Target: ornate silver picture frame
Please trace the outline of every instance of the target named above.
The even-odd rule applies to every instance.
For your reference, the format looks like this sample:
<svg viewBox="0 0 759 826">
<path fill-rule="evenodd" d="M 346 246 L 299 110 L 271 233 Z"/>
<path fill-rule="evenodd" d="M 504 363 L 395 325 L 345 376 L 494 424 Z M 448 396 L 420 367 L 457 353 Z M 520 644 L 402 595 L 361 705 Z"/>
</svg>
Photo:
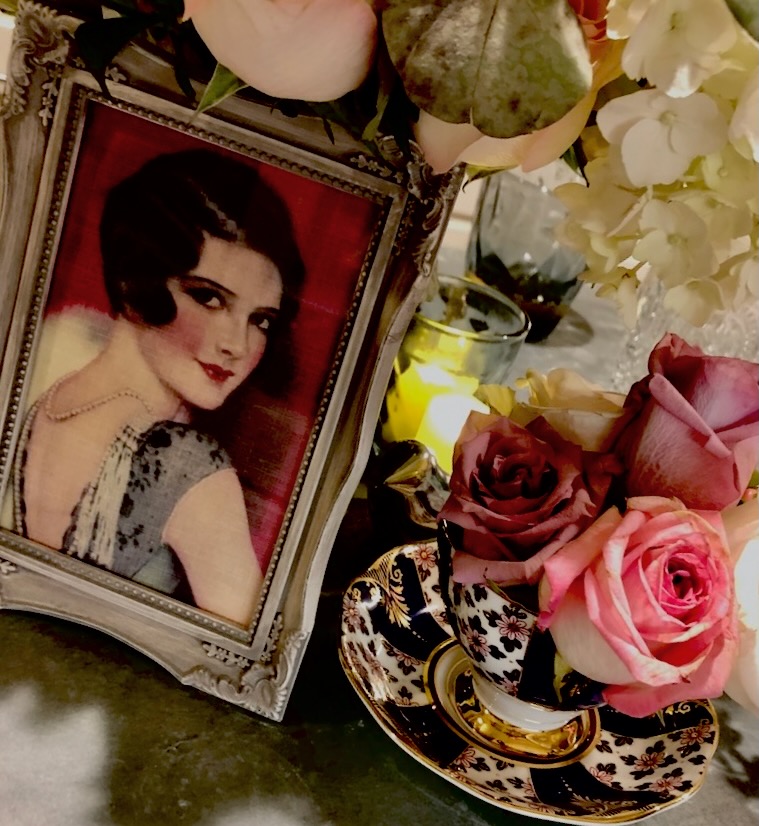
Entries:
<svg viewBox="0 0 759 826">
<path fill-rule="evenodd" d="M 431 276 L 431 264 L 459 182 L 457 175 L 432 177 L 422 162 L 389 144 L 381 158 L 345 133 L 327 134 L 318 118 L 290 118 L 248 99 L 230 98 L 209 113 L 197 114 L 176 87 L 169 66 L 136 46 L 125 49 L 108 71 L 108 96 L 70 55 L 70 36 L 80 21 L 21 0 L 0 116 L 0 338 L 4 345 L 0 383 L 0 607 L 40 612 L 95 627 L 135 647 L 166 667 L 180 681 L 276 721 L 282 718 L 314 620 L 323 574 L 338 527 L 363 472 L 395 351 Z"/>
</svg>

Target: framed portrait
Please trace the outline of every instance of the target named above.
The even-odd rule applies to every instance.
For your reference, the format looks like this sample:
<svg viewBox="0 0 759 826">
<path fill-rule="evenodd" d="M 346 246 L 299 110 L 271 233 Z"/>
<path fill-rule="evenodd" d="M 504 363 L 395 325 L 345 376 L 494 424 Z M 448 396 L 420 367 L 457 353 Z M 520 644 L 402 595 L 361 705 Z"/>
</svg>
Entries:
<svg viewBox="0 0 759 826">
<path fill-rule="evenodd" d="M 21 2 L 0 116 L 0 236 L 2 371 L 0 375 L 0 607 L 41 612 L 93 626 L 143 651 L 187 684 L 275 720 L 281 719 L 313 624 L 324 569 L 343 514 L 362 475 L 395 351 L 431 276 L 431 262 L 458 185 L 457 175 L 432 177 L 419 159 L 389 147 L 384 157 L 373 155 L 346 133 L 327 135 L 318 119 L 288 118 L 248 99 L 231 98 L 209 113 L 197 114 L 172 83 L 170 67 L 137 47 L 128 47 L 108 70 L 108 94 L 69 56 L 70 35 L 79 22 L 40 5 Z"/>
</svg>

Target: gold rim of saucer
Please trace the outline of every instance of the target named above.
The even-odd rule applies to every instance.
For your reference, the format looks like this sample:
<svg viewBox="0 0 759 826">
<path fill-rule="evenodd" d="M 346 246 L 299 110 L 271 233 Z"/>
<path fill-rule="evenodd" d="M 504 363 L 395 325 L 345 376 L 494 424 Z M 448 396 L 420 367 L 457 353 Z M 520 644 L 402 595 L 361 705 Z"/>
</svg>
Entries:
<svg viewBox="0 0 759 826">
<path fill-rule="evenodd" d="M 469 743 L 503 759 L 522 765 L 548 767 L 560 767 L 578 761 L 595 746 L 601 735 L 600 719 L 596 709 L 583 710 L 559 728 L 542 731 L 530 731 L 501 719 L 481 702 L 474 691 L 470 663 L 463 649 L 453 638 L 440 644 L 430 655 L 425 665 L 423 676 L 426 693 L 439 716 L 447 726 Z"/>
<path fill-rule="evenodd" d="M 525 765 L 480 746 L 452 725 L 439 710 L 425 684 L 428 662 L 443 638 L 458 646 L 445 619 L 445 610 L 435 569 L 429 569 L 429 557 L 418 558 L 419 542 L 389 551 L 350 584 L 347 592 L 355 601 L 360 616 L 344 623 L 340 640 L 340 660 L 347 679 L 380 729 L 409 756 L 457 788 L 503 811 L 563 824 L 617 824 L 637 822 L 691 800 L 703 786 L 709 764 L 713 761 L 719 738 L 719 723 L 714 707 L 707 699 L 679 702 L 657 714 L 655 723 L 649 718 L 635 719 L 602 705 L 597 711 L 601 731 L 596 746 L 569 766 Z M 644 779 L 636 778 L 634 763 L 652 744 L 651 737 L 661 740 L 666 763 Z M 658 796 L 649 794 L 655 783 L 676 776 L 683 780 Z M 608 785 L 594 771 L 611 763 L 615 777 Z M 426 608 L 419 609 L 418 587 L 422 588 Z M 697 744 L 692 737 L 702 731 L 709 736 Z M 693 741 L 693 751 L 682 748 Z M 435 630 L 435 624 L 443 630 L 445 637 Z M 403 557 L 404 565 L 395 565 Z"/>
</svg>

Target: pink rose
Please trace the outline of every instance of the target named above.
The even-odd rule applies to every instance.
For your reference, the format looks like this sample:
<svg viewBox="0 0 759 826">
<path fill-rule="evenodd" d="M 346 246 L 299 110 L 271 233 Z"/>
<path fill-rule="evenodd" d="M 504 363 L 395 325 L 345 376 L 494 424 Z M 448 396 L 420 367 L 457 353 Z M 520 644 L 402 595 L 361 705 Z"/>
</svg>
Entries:
<svg viewBox="0 0 759 826">
<path fill-rule="evenodd" d="M 450 487 L 451 493 L 438 517 L 458 527 L 451 532 L 457 548 L 453 558 L 453 579 L 464 584 L 492 580 L 504 585 L 538 582 L 544 561 L 595 519 L 605 499 L 613 474 L 618 468 L 616 460 L 609 455 L 591 453 L 564 439 L 540 417 L 522 427 L 505 417 L 472 413 L 455 447 Z"/>
<path fill-rule="evenodd" d="M 637 717 L 646 716 L 672 703 L 688 699 L 719 696 L 723 691 L 737 648 L 737 625 L 732 566 L 720 515 L 715 512 L 694 512 L 685 509 L 680 502 L 659 497 L 642 497 L 630 500 L 623 516 L 614 508 L 607 511 L 590 528 L 547 560 L 540 588 L 540 626 L 549 628 L 558 651 L 571 667 L 591 679 L 606 684 L 603 699 L 623 713 Z"/>
<path fill-rule="evenodd" d="M 618 446 L 626 466 L 626 489 L 629 496 L 656 495 L 679 498 L 688 508 L 719 510 L 738 502 L 746 488 L 759 457 L 759 365 L 739 359 L 707 356 L 675 335 L 667 334 L 655 347 L 649 359 L 649 376 L 633 385 L 624 404 L 632 417 L 622 432 Z"/>
</svg>

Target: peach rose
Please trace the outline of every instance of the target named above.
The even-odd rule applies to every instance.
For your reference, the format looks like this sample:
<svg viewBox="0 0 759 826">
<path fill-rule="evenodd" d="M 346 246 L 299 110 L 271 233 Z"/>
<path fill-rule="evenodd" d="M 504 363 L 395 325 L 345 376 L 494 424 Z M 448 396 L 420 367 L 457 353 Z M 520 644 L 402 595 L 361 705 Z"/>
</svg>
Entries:
<svg viewBox="0 0 759 826">
<path fill-rule="evenodd" d="M 194 0 L 186 6 L 186 16 L 191 18 L 196 30 L 216 59 L 252 87 L 271 97 L 317 102 L 334 100 L 357 88 L 364 80 L 372 64 L 377 39 L 377 17 L 366 0 Z"/>
</svg>

